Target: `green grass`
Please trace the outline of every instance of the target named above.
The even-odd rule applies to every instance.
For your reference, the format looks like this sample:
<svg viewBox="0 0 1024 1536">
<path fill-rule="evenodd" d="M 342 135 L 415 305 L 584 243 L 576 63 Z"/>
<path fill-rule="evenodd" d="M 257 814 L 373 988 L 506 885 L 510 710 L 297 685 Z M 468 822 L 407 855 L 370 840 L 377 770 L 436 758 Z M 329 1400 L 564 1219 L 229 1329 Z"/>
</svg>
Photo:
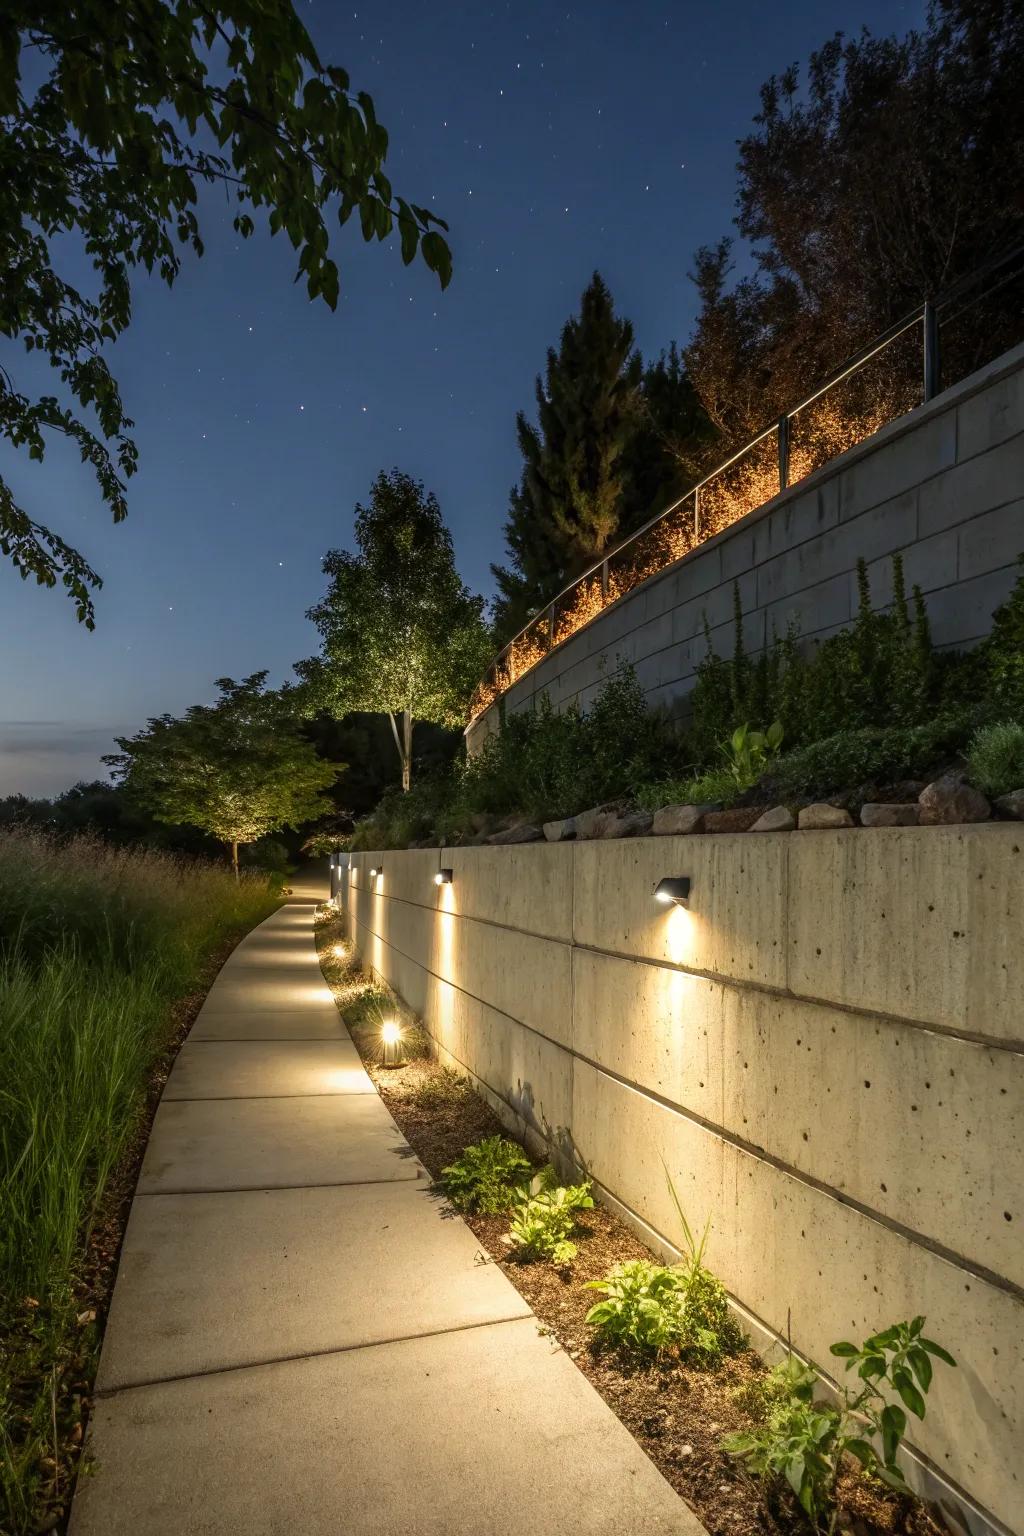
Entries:
<svg viewBox="0 0 1024 1536">
<path fill-rule="evenodd" d="M 151 1071 L 173 1036 L 183 1000 L 206 980 L 214 957 L 277 906 L 264 877 L 235 880 L 226 869 L 149 850 L 114 849 L 88 837 L 59 844 L 31 832 L 0 833 L 0 1232 L 0 1530 L 32 1531 L 60 1496 L 62 1422 L 66 1419 L 66 1376 L 80 1369 L 83 1351 L 74 1309 L 91 1228 L 114 1170 L 139 1130 Z"/>
</svg>

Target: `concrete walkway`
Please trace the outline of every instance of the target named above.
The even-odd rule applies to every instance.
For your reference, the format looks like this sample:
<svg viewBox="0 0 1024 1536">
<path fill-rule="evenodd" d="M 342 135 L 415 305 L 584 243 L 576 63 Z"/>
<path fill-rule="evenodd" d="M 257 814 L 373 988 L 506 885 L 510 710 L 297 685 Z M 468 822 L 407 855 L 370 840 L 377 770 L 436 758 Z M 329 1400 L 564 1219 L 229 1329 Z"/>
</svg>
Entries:
<svg viewBox="0 0 1024 1536">
<path fill-rule="evenodd" d="M 321 976 L 313 941 L 313 901 L 326 893 L 307 884 L 240 944 L 222 970 L 179 1056 L 159 1107 L 130 1215 L 103 1348 L 88 1444 L 96 1469 L 78 1482 L 71 1536 L 417 1536 L 591 1533 L 699 1536 L 703 1529 L 563 1352 L 541 1335 L 531 1310 L 495 1265 L 481 1262 L 474 1236 L 429 1190 L 429 1179 L 374 1091 Z"/>
</svg>

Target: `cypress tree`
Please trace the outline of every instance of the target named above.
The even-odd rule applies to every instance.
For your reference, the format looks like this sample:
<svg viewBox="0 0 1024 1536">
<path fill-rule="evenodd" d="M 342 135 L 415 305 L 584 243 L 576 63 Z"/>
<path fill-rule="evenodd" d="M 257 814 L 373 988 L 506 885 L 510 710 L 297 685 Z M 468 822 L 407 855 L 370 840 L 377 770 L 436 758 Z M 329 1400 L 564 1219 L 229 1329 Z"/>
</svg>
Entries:
<svg viewBox="0 0 1024 1536">
<path fill-rule="evenodd" d="M 496 630 L 505 636 L 515 632 L 570 580 L 614 543 L 620 531 L 626 477 L 624 459 L 636 428 L 642 361 L 635 351 L 632 325 L 615 314 L 611 293 L 597 272 L 582 296 L 580 311 L 563 328 L 558 350 L 549 349 L 545 375 L 536 382 L 537 423 L 519 413 L 516 429 L 524 463 L 520 483 L 513 489 L 505 532 L 509 558 L 507 565 L 492 567 L 500 594 L 496 604 Z"/>
</svg>

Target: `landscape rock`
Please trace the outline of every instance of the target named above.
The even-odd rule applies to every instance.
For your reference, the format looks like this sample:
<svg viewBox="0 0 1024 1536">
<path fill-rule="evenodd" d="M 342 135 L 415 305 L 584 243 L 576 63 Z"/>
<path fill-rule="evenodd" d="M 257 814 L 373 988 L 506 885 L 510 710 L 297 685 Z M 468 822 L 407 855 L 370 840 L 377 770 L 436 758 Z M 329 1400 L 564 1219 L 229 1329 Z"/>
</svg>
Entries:
<svg viewBox="0 0 1024 1536">
<path fill-rule="evenodd" d="M 603 836 L 603 830 L 610 819 L 617 817 L 622 809 L 618 804 L 605 804 L 577 814 L 574 819 L 576 824 L 576 836 L 578 840 L 597 838 Z"/>
<path fill-rule="evenodd" d="M 533 824 L 522 823 L 495 833 L 485 839 L 489 845 L 506 845 L 526 843 L 542 840 L 543 835 L 541 829 Z"/>
<path fill-rule="evenodd" d="M 705 804 L 678 804 L 664 806 L 655 813 L 653 821 L 653 834 L 658 835 L 687 835 L 702 831 L 705 816 L 710 812 L 715 812 L 721 809 L 720 804 L 713 803 Z"/>
<path fill-rule="evenodd" d="M 602 838 L 611 838 L 641 836 L 650 833 L 654 818 L 652 812 L 638 811 L 619 816 L 609 815 L 600 834 Z"/>
<path fill-rule="evenodd" d="M 764 814 L 766 808 L 763 804 L 750 807 L 741 807 L 705 813 L 703 831 L 707 833 L 720 833 L 743 832 L 750 830 L 754 823 Z"/>
<path fill-rule="evenodd" d="M 572 817 L 550 821 L 543 824 L 543 833 L 546 840 L 550 842 L 559 842 L 574 839 L 577 832 L 576 819 Z"/>
<path fill-rule="evenodd" d="M 901 827 L 918 825 L 919 807 L 917 803 L 890 803 L 868 802 L 861 809 L 860 816 L 861 824 L 866 827 Z"/>
<path fill-rule="evenodd" d="M 845 828 L 853 826 L 853 819 L 848 811 L 828 803 L 820 802 L 804 807 L 799 811 L 798 826 L 800 830 L 819 830 Z"/>
<path fill-rule="evenodd" d="M 919 797 L 919 822 L 923 825 L 958 824 L 983 822 L 990 818 L 991 808 L 987 799 L 980 791 L 969 785 L 961 774 L 949 773 L 927 785 Z"/>
<path fill-rule="evenodd" d="M 779 805 L 764 812 L 750 828 L 751 832 L 768 832 L 791 831 L 796 828 L 796 821 L 791 811 L 785 805 Z"/>
<path fill-rule="evenodd" d="M 1000 797 L 995 801 L 995 805 L 1003 815 L 1019 820 L 1024 820 L 1024 788 L 1020 788 Z"/>
</svg>

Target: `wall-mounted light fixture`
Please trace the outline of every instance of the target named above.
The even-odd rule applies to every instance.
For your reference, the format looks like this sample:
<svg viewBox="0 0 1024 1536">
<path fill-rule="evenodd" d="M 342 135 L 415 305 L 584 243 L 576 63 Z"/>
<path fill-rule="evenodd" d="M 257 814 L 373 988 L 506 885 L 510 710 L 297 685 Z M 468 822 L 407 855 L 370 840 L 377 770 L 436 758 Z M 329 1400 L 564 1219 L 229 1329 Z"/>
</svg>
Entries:
<svg viewBox="0 0 1024 1536">
<path fill-rule="evenodd" d="M 438 869 L 434 876 L 434 883 L 439 886 L 452 884 L 453 878 L 453 872 L 452 868 L 445 867 Z"/>
<path fill-rule="evenodd" d="M 687 876 L 661 878 L 654 890 L 655 899 L 664 904 L 674 903 L 678 905 L 686 905 L 690 894 L 691 886 L 691 878 Z"/>
<path fill-rule="evenodd" d="M 381 1030 L 382 1054 L 382 1066 L 387 1067 L 399 1067 L 406 1064 L 406 1060 L 401 1025 L 392 1019 L 382 1023 Z"/>
<path fill-rule="evenodd" d="M 371 882 L 376 881 L 383 874 L 383 870 L 382 866 L 374 866 L 369 871 L 369 878 Z"/>
</svg>

